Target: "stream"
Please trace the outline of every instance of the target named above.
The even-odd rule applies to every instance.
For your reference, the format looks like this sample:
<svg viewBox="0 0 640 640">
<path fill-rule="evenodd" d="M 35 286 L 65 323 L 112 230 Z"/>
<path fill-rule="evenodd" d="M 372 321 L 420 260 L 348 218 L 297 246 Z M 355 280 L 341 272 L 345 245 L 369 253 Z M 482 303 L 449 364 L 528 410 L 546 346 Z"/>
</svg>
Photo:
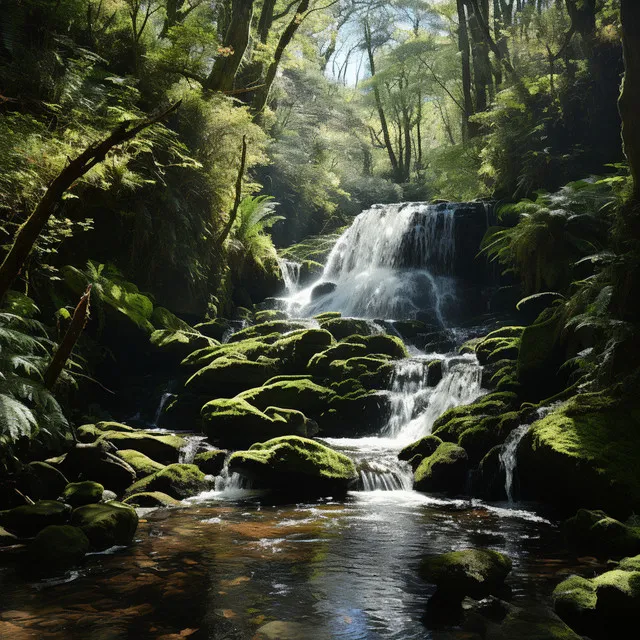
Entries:
<svg viewBox="0 0 640 640">
<path fill-rule="evenodd" d="M 411 358 L 397 362 L 387 394 L 391 411 L 386 425 L 376 437 L 328 438 L 321 440 L 354 459 L 361 477 L 344 501 L 323 500 L 312 503 L 280 504 L 225 472 L 215 480 L 215 489 L 184 501 L 182 508 L 142 510 L 135 545 L 88 556 L 85 566 L 54 581 L 30 582 L 18 573 L 17 562 L 0 564 L 0 637 L 96 639 L 157 638 L 206 638 L 212 640 L 280 639 L 347 640 L 466 638 L 465 632 L 442 628 L 426 606 L 435 588 L 420 579 L 418 569 L 422 556 L 473 547 L 489 547 L 508 554 L 514 565 L 507 582 L 514 604 L 549 604 L 551 592 L 562 574 L 590 571 L 590 559 L 576 560 L 564 550 L 558 526 L 535 506 L 510 502 L 491 504 L 468 498 L 445 499 L 412 491 L 412 469 L 396 457 L 399 449 L 430 433 L 435 420 L 447 409 L 473 401 L 485 392 L 481 387 L 482 369 L 473 355 L 425 352 L 409 343 Z M 457 295 L 450 269 L 454 256 L 455 208 L 388 205 L 362 213 L 333 249 L 321 278 L 306 289 L 298 286 L 299 267 L 287 262 L 285 305 L 294 317 L 309 317 L 328 310 L 369 319 L 428 317 L 446 331 L 446 308 Z M 527 427 L 521 427 L 505 445 L 503 461 L 508 471 L 507 494 L 511 500 L 516 445 Z M 442 378 L 434 385 L 427 384 L 429 361 L 442 360 Z M 313 297 L 313 286 L 330 282 L 337 286 L 326 296 Z M 192 438 L 181 460 L 191 460 L 199 441 Z M 453 339 L 464 334 L 448 329 Z"/>
</svg>

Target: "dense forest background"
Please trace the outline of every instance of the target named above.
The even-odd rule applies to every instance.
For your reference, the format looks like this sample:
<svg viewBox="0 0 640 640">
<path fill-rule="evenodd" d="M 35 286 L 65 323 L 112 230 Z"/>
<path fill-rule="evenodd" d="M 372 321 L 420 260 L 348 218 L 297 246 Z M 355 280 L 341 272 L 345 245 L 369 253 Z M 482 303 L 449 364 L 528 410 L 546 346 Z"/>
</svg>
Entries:
<svg viewBox="0 0 640 640">
<path fill-rule="evenodd" d="M 611 213 L 632 191 L 622 147 L 617 99 L 624 69 L 619 0 L 385 0 L 3 0 L 0 31 L 0 241 L 8 250 L 16 233 L 69 161 L 128 121 L 149 118 L 179 103 L 166 117 L 115 147 L 76 180 L 55 205 L 5 301 L 3 324 L 7 376 L 0 381 L 3 414 L 42 429 L 42 407 L 66 402 L 74 384 L 94 389 L 96 370 L 114 370 L 138 355 L 125 337 L 229 315 L 278 291 L 282 283 L 275 250 L 310 236 L 335 232 L 370 204 L 412 200 L 495 198 L 501 204 L 499 225 L 486 239 L 485 251 L 521 280 L 521 296 L 542 294 L 563 304 L 564 320 L 609 335 L 625 331 L 621 301 L 635 285 L 628 282 L 618 297 L 617 320 L 608 315 L 617 298 L 612 273 L 625 271 L 625 261 L 612 258 L 616 222 Z M 92 284 L 92 319 L 53 397 L 41 386 L 42 371 L 87 284 Z M 588 352 L 576 366 L 588 368 L 596 353 Z M 23 432 L 8 430 L 2 436 L 11 443 Z"/>
</svg>

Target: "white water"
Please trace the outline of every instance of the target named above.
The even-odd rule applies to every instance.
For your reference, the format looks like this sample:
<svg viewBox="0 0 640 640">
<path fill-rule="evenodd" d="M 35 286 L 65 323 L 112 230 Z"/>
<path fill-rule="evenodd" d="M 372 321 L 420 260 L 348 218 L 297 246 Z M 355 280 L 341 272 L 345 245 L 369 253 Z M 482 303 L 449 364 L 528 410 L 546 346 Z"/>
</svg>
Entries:
<svg viewBox="0 0 640 640">
<path fill-rule="evenodd" d="M 174 397 L 174 394 L 167 392 L 162 395 L 154 416 L 153 425 L 154 427 L 158 427 L 164 408 L 170 398 Z"/>
<path fill-rule="evenodd" d="M 352 225 L 340 238 L 329 255 L 323 274 L 317 281 L 287 298 L 288 311 L 295 315 L 310 316 L 326 311 L 340 311 L 345 316 L 367 318 L 410 318 L 423 309 L 430 311 L 443 323 L 442 309 L 445 302 L 455 298 L 455 285 L 450 275 L 455 255 L 455 206 L 431 205 L 422 202 L 388 205 L 377 205 L 356 217 Z M 312 301 L 312 290 L 323 281 L 336 284 L 335 290 Z"/>
<path fill-rule="evenodd" d="M 301 264 L 297 262 L 278 257 L 277 262 L 280 269 L 285 286 L 285 292 L 287 296 L 295 295 L 300 287 L 299 283 L 300 277 Z"/>
</svg>

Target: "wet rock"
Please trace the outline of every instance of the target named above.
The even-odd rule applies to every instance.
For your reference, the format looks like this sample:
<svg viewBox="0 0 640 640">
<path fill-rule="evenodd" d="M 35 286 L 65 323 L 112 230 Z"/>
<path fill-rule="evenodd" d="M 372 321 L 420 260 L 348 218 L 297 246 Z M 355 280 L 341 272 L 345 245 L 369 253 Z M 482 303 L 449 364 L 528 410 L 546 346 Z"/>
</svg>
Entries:
<svg viewBox="0 0 640 640">
<path fill-rule="evenodd" d="M 274 320 L 250 326 L 243 329 L 233 334 L 229 340 L 229 344 L 248 339 L 252 339 L 273 334 L 271 333 L 284 334 L 299 330 L 304 330 L 309 328 L 308 323 L 288 320 Z"/>
<path fill-rule="evenodd" d="M 359 336 L 370 336 L 377 332 L 372 323 L 366 320 L 354 318 L 341 318 L 343 317 L 326 320 L 321 322 L 322 329 L 327 330 L 337 340 L 342 340 L 350 336 L 358 335 Z"/>
<path fill-rule="evenodd" d="M 315 286 L 312 290 L 310 296 L 311 301 L 314 301 L 333 292 L 337 287 L 336 283 L 328 282 L 324 282 Z"/>
<path fill-rule="evenodd" d="M 50 525 L 40 531 L 34 539 L 28 546 L 26 552 L 26 560 L 31 569 L 40 574 L 49 574 L 63 571 L 79 564 L 90 549 L 89 540 L 81 528 L 68 525 Z"/>
<path fill-rule="evenodd" d="M 183 438 L 173 435 L 153 435 L 143 432 L 124 433 L 112 431 L 108 431 L 98 439 L 98 443 L 107 441 L 112 444 L 118 449 L 132 449 L 140 452 L 158 462 L 167 464 L 178 461 L 180 453 L 180 449 L 184 446 L 185 442 Z"/>
<path fill-rule="evenodd" d="M 595 510 L 580 509 L 575 516 L 564 522 L 563 528 L 568 541 L 579 553 L 592 554 L 606 558 L 618 558 L 640 553 L 640 527 L 626 525 L 619 521 L 609 517 L 603 511 Z"/>
<path fill-rule="evenodd" d="M 151 492 L 144 492 L 136 493 L 124 499 L 122 503 L 135 507 L 165 507 L 180 506 L 182 503 L 178 500 L 160 491 L 153 491 Z"/>
<path fill-rule="evenodd" d="M 330 366 L 333 361 L 338 360 L 344 360 L 354 357 L 367 355 L 368 351 L 364 344 L 341 342 L 321 352 L 314 355 L 309 361 L 307 368 L 313 375 L 321 377 L 328 376 L 331 371 Z"/>
<path fill-rule="evenodd" d="M 201 471 L 207 475 L 211 475 L 215 476 L 220 475 L 223 468 L 225 459 L 228 451 L 222 450 L 211 450 L 198 453 L 194 458 L 194 463 Z"/>
<path fill-rule="evenodd" d="M 115 455 L 123 460 L 133 468 L 136 474 L 136 477 L 139 479 L 162 469 L 166 466 L 160 463 L 159 463 L 142 453 L 131 449 L 124 449 L 117 451 Z"/>
<path fill-rule="evenodd" d="M 194 329 L 189 328 L 188 330 L 182 329 L 161 329 L 152 332 L 150 338 L 151 345 L 161 352 L 164 356 L 177 363 L 184 359 L 189 354 L 196 350 L 216 345 L 217 341 L 205 335 Z"/>
<path fill-rule="evenodd" d="M 266 405 L 263 412 L 241 397 L 236 398 L 215 400 L 208 403 L 202 408 L 203 430 L 210 442 L 231 448 L 240 448 L 249 446 L 254 443 L 282 435 L 296 434 L 301 435 L 313 435 L 318 427 L 299 411 Z M 270 385 L 264 389 L 293 384 L 287 382 Z"/>
<path fill-rule="evenodd" d="M 88 504 L 99 503 L 102 498 L 104 490 L 103 485 L 92 481 L 82 481 L 75 483 L 71 483 L 67 485 L 62 493 L 62 500 L 73 507 L 79 507 Z"/>
<path fill-rule="evenodd" d="M 134 483 L 127 491 L 128 496 L 138 493 L 147 492 L 163 492 L 176 499 L 183 499 L 197 494 L 209 488 L 209 484 L 205 479 L 204 473 L 194 464 L 170 464 L 161 470 Z"/>
<path fill-rule="evenodd" d="M 280 495 L 293 496 L 342 496 L 346 494 L 350 483 L 357 478 L 356 468 L 352 460 L 343 454 L 315 441 L 295 436 L 286 436 L 253 445 L 249 450 L 236 452 L 231 455 L 229 462 L 229 472 L 237 472 L 253 480 L 258 487 L 272 490 Z"/>
<path fill-rule="evenodd" d="M 210 396 L 214 394 L 228 397 L 263 384 L 270 378 L 277 374 L 279 370 L 279 360 L 262 357 L 255 361 L 233 357 L 225 357 L 219 358 L 201 369 L 188 379 L 185 386 L 188 391 L 194 393 L 208 393 Z"/>
<path fill-rule="evenodd" d="M 511 607 L 507 616 L 499 623 L 488 623 L 486 632 L 484 636 L 486 640 L 581 640 L 581 636 L 578 635 L 551 611 L 544 607 L 535 606 L 526 608 Z"/>
<path fill-rule="evenodd" d="M 503 447 L 499 445 L 494 447 L 484 456 L 479 465 L 478 470 L 474 477 L 474 485 L 473 490 L 474 494 L 486 500 L 493 501 L 501 501 L 507 498 L 505 487 L 505 472 L 500 459 L 500 454 Z"/>
<path fill-rule="evenodd" d="M 398 454 L 398 459 L 405 461 L 413 461 L 412 464 L 420 463 L 423 459 L 432 455 L 443 442 L 439 437 L 432 435 L 428 435 L 402 449 Z"/>
<path fill-rule="evenodd" d="M 428 582 L 436 585 L 439 597 L 454 601 L 461 601 L 466 595 L 476 599 L 480 599 L 498 591 L 503 587 L 504 582 L 512 567 L 511 560 L 506 556 L 493 550 L 480 548 L 457 551 L 425 558 L 420 565 L 420 576 Z"/>
<path fill-rule="evenodd" d="M 100 551 L 115 545 L 129 545 L 133 539 L 138 525 L 138 516 L 132 507 L 116 501 L 87 505 L 78 508 L 73 511 L 71 519 L 71 525 L 81 528 L 89 540 L 92 549 Z"/>
<path fill-rule="evenodd" d="M 5 511 L 0 512 L 0 525 L 13 534 L 21 538 L 27 538 L 35 536 L 38 532 L 50 525 L 59 525 L 67 523 L 71 513 L 71 507 L 60 502 L 49 500 L 41 500 L 32 505 L 24 505 Z"/>
<path fill-rule="evenodd" d="M 434 492 L 443 492 L 451 494 L 461 493 L 465 487 L 469 465 L 466 452 L 459 446 L 449 442 L 443 442 L 430 457 L 424 458 L 414 473 L 414 488 L 419 491 Z"/>
<path fill-rule="evenodd" d="M 388 395 L 372 391 L 366 391 L 353 380 L 346 380 L 343 384 L 356 383 L 357 388 L 353 391 L 341 396 L 334 396 L 318 420 L 322 430 L 322 435 L 329 437 L 359 437 L 379 434 L 380 430 L 387 422 L 390 411 Z"/>
</svg>

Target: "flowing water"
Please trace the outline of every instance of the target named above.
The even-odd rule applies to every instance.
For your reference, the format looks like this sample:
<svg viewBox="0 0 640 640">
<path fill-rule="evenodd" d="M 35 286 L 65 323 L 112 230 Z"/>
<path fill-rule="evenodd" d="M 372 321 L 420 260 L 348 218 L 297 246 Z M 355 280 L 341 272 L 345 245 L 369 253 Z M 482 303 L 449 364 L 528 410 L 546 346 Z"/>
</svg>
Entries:
<svg viewBox="0 0 640 640">
<path fill-rule="evenodd" d="M 485 545 L 509 554 L 515 566 L 508 580 L 516 604 L 548 602 L 559 572 L 583 571 L 564 552 L 557 527 L 532 511 L 488 505 L 470 499 L 445 499 L 413 492 L 411 467 L 396 457 L 402 447 L 431 432 L 436 419 L 447 409 L 471 402 L 482 394 L 481 368 L 473 355 L 425 354 L 414 348 L 412 358 L 397 362 L 388 393 L 390 418 L 378 437 L 325 439 L 325 443 L 351 456 L 359 471 L 359 481 L 345 500 L 279 505 L 226 468 L 212 482 L 212 490 L 184 501 L 184 509 L 164 509 L 143 513 L 134 545 L 88 556 L 83 567 L 55 581 L 32 582 L 20 573 L 9 549 L 0 563 L 0 638 L 128 639 L 139 638 L 242 640 L 280 637 L 301 640 L 409 640 L 445 637 L 427 614 L 427 602 L 434 589 L 419 578 L 418 566 L 423 555 Z M 381 205 L 361 214 L 333 248 L 321 279 L 306 289 L 298 290 L 296 266 L 282 265 L 288 292 L 287 305 L 292 314 L 307 317 L 328 309 L 377 321 L 370 326 L 377 331 L 392 330 L 392 324 L 378 319 L 406 319 L 424 311 L 446 327 L 442 301 L 455 299 L 455 283 L 451 274 L 455 253 L 455 206 Z M 502 451 L 513 478 L 517 432 Z M 332 293 L 312 299 L 313 285 L 332 281 L 336 286 Z M 180 456 L 190 462 L 202 441 L 192 436 Z M 430 383 L 432 362 L 439 360 L 443 375 L 437 383 Z M 449 628 L 447 639 L 469 637 Z M 468 334 L 451 330 L 453 338 Z"/>
</svg>

